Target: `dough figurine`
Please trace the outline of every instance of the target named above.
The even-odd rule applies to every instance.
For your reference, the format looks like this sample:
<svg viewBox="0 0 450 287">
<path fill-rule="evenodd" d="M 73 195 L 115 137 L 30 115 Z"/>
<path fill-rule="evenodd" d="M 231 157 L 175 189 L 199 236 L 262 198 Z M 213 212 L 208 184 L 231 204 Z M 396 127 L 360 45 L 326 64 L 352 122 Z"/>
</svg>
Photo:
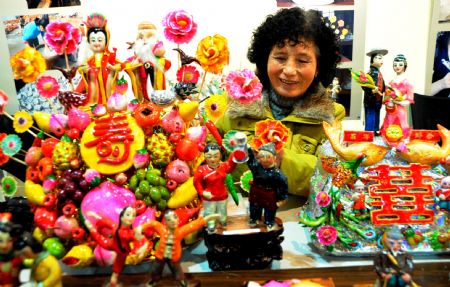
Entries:
<svg viewBox="0 0 450 287">
<path fill-rule="evenodd" d="M 354 185 L 354 192 L 352 195 L 353 205 L 352 209 L 356 216 L 359 216 L 367 213 L 367 211 L 365 201 L 366 201 L 365 186 L 360 180 L 357 180 Z"/>
<path fill-rule="evenodd" d="M 225 182 L 227 175 L 233 171 L 237 165 L 234 159 L 233 152 L 225 163 L 220 160 L 222 155 L 220 146 L 216 143 L 208 143 L 204 151 L 206 164 L 200 166 L 195 173 L 193 183 L 197 191 L 203 202 L 203 208 L 201 214 L 205 216 L 216 213 L 220 214 L 220 222 L 224 230 L 227 224 L 227 212 L 228 192 Z M 208 231 L 215 231 L 215 220 L 207 222 Z"/>
<path fill-rule="evenodd" d="M 374 262 L 375 270 L 383 284 L 380 286 L 393 287 L 418 286 L 412 280 L 411 276 L 413 269 L 413 265 L 412 256 L 401 248 L 401 241 L 403 240 L 403 236 L 398 227 L 394 224 L 388 232 L 386 241 L 387 248 L 375 255 Z"/>
<path fill-rule="evenodd" d="M 251 185 L 249 196 L 250 208 L 250 217 L 249 224 L 251 227 L 255 227 L 262 217 L 262 213 L 264 209 L 264 223 L 266 224 L 268 231 L 274 229 L 276 211 L 287 199 L 288 186 L 286 177 L 276 165 L 276 152 L 274 143 L 269 143 L 260 147 L 259 152 L 255 155 L 253 150 L 249 148 L 248 153 L 249 159 L 247 164 L 253 175 L 253 181 Z"/>
<path fill-rule="evenodd" d="M 93 55 L 89 57 L 85 65 L 80 67 L 78 70 L 82 76 L 82 80 L 76 89 L 77 92 L 87 92 L 87 101 L 86 105 L 89 106 L 96 104 L 102 104 L 106 106 L 107 100 L 111 95 L 115 88 L 118 74 L 123 68 L 122 64 L 116 59 L 116 53 L 108 50 L 108 46 L 110 38 L 109 30 L 107 27 L 107 19 L 101 14 L 95 13 L 87 17 L 86 25 L 87 29 L 87 40 L 92 51 Z"/>
<path fill-rule="evenodd" d="M 23 260 L 21 256 L 17 253 L 16 246 L 15 242 L 17 237 L 21 232 L 20 226 L 14 225 L 11 221 L 11 213 L 0 213 L 0 286 L 18 286 L 19 284 L 18 276 Z"/>
<path fill-rule="evenodd" d="M 156 286 L 159 281 L 160 281 L 165 264 L 169 264 L 168 265 L 175 278 L 181 287 L 189 286 L 189 282 L 185 278 L 180 261 L 182 250 L 181 244 L 184 237 L 193 232 L 203 227 L 208 222 L 212 220 L 216 220 L 220 217 L 218 214 L 214 214 L 203 217 L 201 216 L 197 219 L 190 222 L 178 228 L 179 219 L 175 212 L 171 210 L 167 210 L 164 216 L 166 225 L 163 225 L 161 222 L 153 220 L 142 225 L 142 229 L 144 230 L 148 228 L 152 229 L 160 236 L 160 240 L 157 246 L 155 255 L 156 259 L 153 265 L 153 269 L 151 275 L 151 281 L 146 285 L 150 287 Z"/>
<path fill-rule="evenodd" d="M 443 210 L 450 211 L 450 176 L 447 176 L 441 179 L 440 188 L 436 193 L 436 197 L 440 198 L 439 199 L 439 203 L 438 204 L 441 210 Z"/>
</svg>

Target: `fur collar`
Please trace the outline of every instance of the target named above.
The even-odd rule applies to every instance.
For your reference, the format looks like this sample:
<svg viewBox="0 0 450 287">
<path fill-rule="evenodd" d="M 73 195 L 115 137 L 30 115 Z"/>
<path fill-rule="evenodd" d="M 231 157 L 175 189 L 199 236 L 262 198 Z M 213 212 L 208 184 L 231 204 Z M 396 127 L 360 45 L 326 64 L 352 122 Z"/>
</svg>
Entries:
<svg viewBox="0 0 450 287">
<path fill-rule="evenodd" d="M 331 124 L 334 120 L 334 106 L 333 101 L 329 94 L 321 84 L 318 84 L 312 93 L 308 93 L 298 101 L 295 105 L 291 115 L 294 115 L 299 118 L 306 118 L 330 122 Z M 270 110 L 269 105 L 267 92 L 264 90 L 262 100 L 244 105 L 234 101 L 230 103 L 227 112 L 230 119 L 242 117 L 247 117 L 255 119 L 266 119 L 265 111 L 266 109 Z"/>
</svg>

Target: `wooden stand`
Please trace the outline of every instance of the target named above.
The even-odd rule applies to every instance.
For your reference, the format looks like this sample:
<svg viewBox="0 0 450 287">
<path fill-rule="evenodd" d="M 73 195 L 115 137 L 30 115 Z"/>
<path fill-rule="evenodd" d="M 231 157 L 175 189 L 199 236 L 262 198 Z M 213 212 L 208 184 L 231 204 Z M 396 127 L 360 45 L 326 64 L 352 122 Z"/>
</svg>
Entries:
<svg viewBox="0 0 450 287">
<path fill-rule="evenodd" d="M 215 232 L 211 233 L 205 230 L 203 235 L 205 245 L 208 249 L 206 255 L 210 268 L 215 271 L 230 270 L 263 269 L 269 267 L 274 259 L 281 260 L 283 251 L 280 243 L 285 239 L 282 235 L 284 229 L 281 219 L 276 218 L 276 224 L 272 230 L 267 230 L 266 226 L 260 223 L 255 227 L 250 227 L 247 222 L 248 220 L 248 215 L 238 215 L 240 216 L 228 217 L 227 227 L 224 231 L 219 225 Z"/>
</svg>

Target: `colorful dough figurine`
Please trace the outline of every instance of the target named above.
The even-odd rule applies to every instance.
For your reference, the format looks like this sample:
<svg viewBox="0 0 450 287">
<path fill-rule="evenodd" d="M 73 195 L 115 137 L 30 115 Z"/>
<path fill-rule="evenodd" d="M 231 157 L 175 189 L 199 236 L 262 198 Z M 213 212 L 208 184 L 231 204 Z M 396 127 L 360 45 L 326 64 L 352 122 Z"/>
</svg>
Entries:
<svg viewBox="0 0 450 287">
<path fill-rule="evenodd" d="M 20 226 L 14 225 L 11 221 L 11 213 L 0 213 L 0 286 L 19 286 L 18 274 L 23 261 L 21 256 L 17 254 L 15 240 L 21 232 Z"/>
<path fill-rule="evenodd" d="M 216 143 L 208 143 L 204 151 L 206 164 L 200 166 L 195 173 L 193 183 L 197 191 L 203 202 L 202 216 L 205 216 L 216 213 L 220 214 L 220 221 L 223 229 L 226 229 L 227 219 L 227 212 L 228 192 L 225 182 L 227 175 L 235 169 L 237 165 L 232 153 L 226 162 L 222 162 L 221 159 L 222 154 L 220 146 Z M 208 231 L 215 231 L 215 221 L 211 221 L 207 223 Z"/>
<path fill-rule="evenodd" d="M 93 212 L 88 212 L 87 215 L 92 216 L 98 219 L 95 227 L 86 217 L 85 220 L 85 225 L 89 230 L 91 235 L 102 248 L 116 252 L 117 255 L 112 267 L 113 272 L 110 279 L 110 287 L 117 286 L 119 274 L 123 269 L 127 256 L 132 253 L 145 256 L 145 252 L 146 245 L 139 242 L 142 237 L 142 230 L 140 227 L 133 229 L 132 225 L 136 218 L 136 212 L 135 208 L 131 206 L 126 206 L 121 212 L 119 216 L 119 222 L 118 226 L 113 222 L 104 218 L 102 218 Z M 112 230 L 112 238 L 102 235 L 101 230 L 105 228 Z M 133 243 L 133 250 L 129 243 Z"/>
<path fill-rule="evenodd" d="M 187 286 L 189 283 L 186 279 L 180 263 L 182 248 L 181 243 L 184 237 L 204 226 L 208 222 L 212 220 L 216 220 L 220 217 L 218 214 L 214 214 L 203 217 L 201 216 L 197 219 L 190 222 L 178 228 L 179 221 L 178 217 L 174 211 L 169 210 L 165 213 L 164 217 L 166 225 L 163 225 L 160 221 L 153 220 L 142 225 L 142 229 L 144 230 L 148 228 L 152 229 L 160 236 L 160 240 L 157 246 L 155 255 L 156 259 L 153 265 L 153 269 L 151 275 L 151 281 L 146 285 L 150 287 L 156 286 L 159 280 L 160 281 L 165 264 L 167 263 L 176 279 L 182 287 Z"/>
<path fill-rule="evenodd" d="M 365 186 L 360 180 L 357 180 L 354 185 L 354 192 L 352 195 L 353 205 L 352 209 L 356 216 L 362 215 L 367 213 L 367 211 L 365 201 L 366 201 Z"/>
<path fill-rule="evenodd" d="M 57 259 L 46 250 L 43 247 L 29 232 L 25 232 L 22 236 L 23 237 L 23 241 L 26 246 L 21 251 L 24 257 L 29 259 L 33 259 L 33 263 L 31 269 L 31 280 L 37 283 L 37 287 L 62 287 L 62 273 L 61 268 Z"/>
<path fill-rule="evenodd" d="M 107 20 L 102 14 L 94 13 L 87 17 L 86 23 L 87 31 L 87 40 L 94 55 L 87 59 L 86 65 L 80 67 L 79 71 L 82 76 L 82 80 L 76 90 L 78 92 L 87 92 L 87 101 L 86 106 L 97 104 L 102 104 L 106 106 L 107 101 L 114 90 L 116 85 L 118 72 L 122 70 L 122 64 L 117 61 L 115 50 L 111 53 L 108 49 L 108 46 L 110 38 L 109 30 L 107 27 Z"/>
<path fill-rule="evenodd" d="M 379 286 L 394 287 L 413 286 L 417 286 L 412 280 L 411 276 L 413 269 L 413 265 L 412 256 L 401 248 L 401 243 L 403 239 L 403 236 L 398 227 L 399 226 L 393 225 L 387 234 L 386 242 L 387 248 L 375 255 L 374 262 L 375 270 L 383 284 Z"/>
<path fill-rule="evenodd" d="M 383 98 L 384 93 L 386 88 L 384 80 L 382 75 L 380 69 L 383 64 L 383 56 L 389 52 L 384 49 L 374 49 L 369 52 L 366 55 L 370 57 L 370 69 L 368 73 L 373 79 L 374 83 L 376 87 L 373 89 L 363 87 L 364 93 L 364 103 L 365 123 L 364 121 L 366 131 L 373 131 L 378 133 L 380 125 L 380 112 L 382 104 Z"/>
<path fill-rule="evenodd" d="M 440 185 L 440 189 L 436 191 L 436 195 L 439 199 L 439 203 L 438 204 L 441 210 L 443 210 L 450 211 L 450 176 L 445 176 L 447 177 L 442 178 Z"/>
<path fill-rule="evenodd" d="M 274 229 L 276 211 L 287 199 L 288 186 L 286 177 L 276 165 L 276 156 L 277 156 L 274 143 L 269 143 L 260 147 L 259 152 L 255 155 L 253 150 L 249 148 L 248 153 L 249 159 L 247 163 L 253 175 L 253 181 L 251 185 L 249 196 L 250 210 L 249 226 L 254 227 L 257 225 L 257 221 L 261 220 L 263 209 L 264 211 L 264 223 L 266 224 L 268 231 Z"/>
</svg>

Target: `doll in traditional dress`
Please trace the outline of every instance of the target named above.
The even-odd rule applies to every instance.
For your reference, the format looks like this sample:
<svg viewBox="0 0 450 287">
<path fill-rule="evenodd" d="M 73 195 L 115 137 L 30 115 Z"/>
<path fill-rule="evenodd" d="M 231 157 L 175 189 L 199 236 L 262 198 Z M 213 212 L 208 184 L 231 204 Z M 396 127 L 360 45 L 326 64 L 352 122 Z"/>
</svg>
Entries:
<svg viewBox="0 0 450 287">
<path fill-rule="evenodd" d="M 155 25 L 148 21 L 144 21 L 138 24 L 138 32 L 137 37 L 134 43 L 130 43 L 131 47 L 134 51 L 135 56 L 131 64 L 132 65 L 141 64 L 136 70 L 127 71 L 132 79 L 135 79 L 136 85 L 134 93 L 135 93 L 136 98 L 149 100 L 150 92 L 153 90 L 166 90 L 166 85 L 165 72 L 171 67 L 171 63 L 165 56 L 165 49 L 162 41 L 159 40 L 156 35 L 157 31 Z"/>
<path fill-rule="evenodd" d="M 142 229 L 138 227 L 134 229 L 132 225 L 136 218 L 136 212 L 135 208 L 131 206 L 126 206 L 121 212 L 119 216 L 119 224 L 117 224 L 100 216 L 93 212 L 89 212 L 86 214 L 98 219 L 98 220 L 95 226 L 86 218 L 84 223 L 89 230 L 91 235 L 102 248 L 116 252 L 117 255 L 112 268 L 113 272 L 110 279 L 110 286 L 113 287 L 118 285 L 118 276 L 123 269 L 126 261 L 127 256 L 131 253 L 138 254 L 145 256 L 145 251 L 147 248 L 146 243 L 142 244 L 141 239 L 145 239 L 142 235 Z M 105 236 L 100 232 L 105 228 L 112 231 L 112 237 Z M 133 243 L 133 251 L 130 243 Z"/>
<path fill-rule="evenodd" d="M 85 23 L 87 30 L 87 40 L 93 55 L 89 57 L 85 65 L 81 66 L 78 70 L 82 76 L 82 80 L 76 90 L 78 92 L 87 92 L 87 101 L 86 106 L 98 104 L 106 105 L 108 99 L 111 95 L 115 88 L 118 73 L 123 69 L 123 65 L 116 59 L 116 51 L 110 53 L 108 46 L 110 38 L 110 34 L 107 25 L 107 19 L 101 14 L 96 13 L 88 16 Z"/>
<path fill-rule="evenodd" d="M 399 125 L 402 130 L 402 139 L 408 139 L 411 129 L 408 123 L 408 118 L 407 107 L 412 103 L 414 103 L 414 93 L 412 84 L 405 78 L 405 73 L 407 66 L 407 62 L 406 58 L 403 54 L 399 54 L 394 59 L 393 64 L 393 68 L 396 74 L 395 78 L 390 81 L 389 86 L 393 89 L 387 92 L 388 97 L 383 101 L 386 106 L 386 115 L 381 130 L 386 131 L 390 125 Z"/>
</svg>

